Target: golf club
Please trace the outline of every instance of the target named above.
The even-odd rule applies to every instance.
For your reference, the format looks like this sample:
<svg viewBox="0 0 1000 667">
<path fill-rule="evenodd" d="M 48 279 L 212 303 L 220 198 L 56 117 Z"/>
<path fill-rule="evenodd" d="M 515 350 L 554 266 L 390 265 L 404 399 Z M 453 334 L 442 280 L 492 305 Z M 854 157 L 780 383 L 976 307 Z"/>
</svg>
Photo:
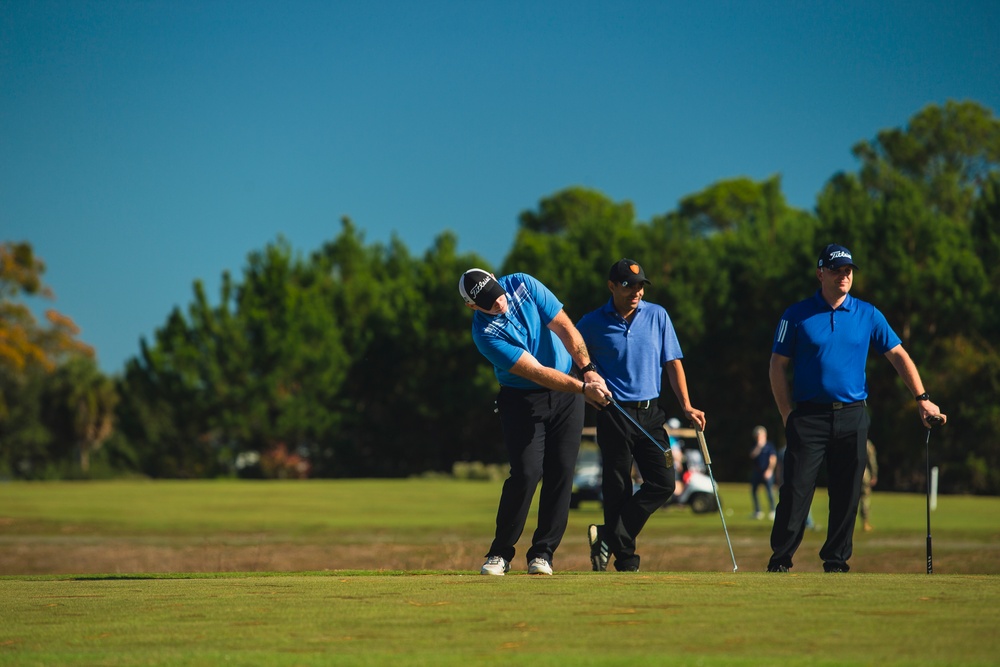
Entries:
<svg viewBox="0 0 1000 667">
<path fill-rule="evenodd" d="M 926 570 L 927 574 L 933 574 L 932 546 L 931 525 L 930 520 L 931 506 L 931 491 L 930 456 L 929 443 L 931 431 L 934 427 L 939 426 L 943 423 L 943 419 L 939 416 L 929 416 L 926 421 L 931 425 L 926 430 L 926 476 L 927 482 L 926 505 L 927 536 L 926 539 Z"/>
<path fill-rule="evenodd" d="M 716 500 L 730 552 L 733 564 L 733 572 L 737 572 L 738 568 L 735 558 L 731 542 L 726 525 L 723 511 L 720 499 L 718 493 L 717 485 L 714 479 L 711 466 L 711 459 L 703 431 L 696 426 L 696 433 L 709 474 L 715 494 Z"/>
<path fill-rule="evenodd" d="M 615 406 L 632 424 L 652 442 L 665 454 L 667 450 L 647 431 L 611 397 L 607 396 L 609 403 Z"/>
</svg>

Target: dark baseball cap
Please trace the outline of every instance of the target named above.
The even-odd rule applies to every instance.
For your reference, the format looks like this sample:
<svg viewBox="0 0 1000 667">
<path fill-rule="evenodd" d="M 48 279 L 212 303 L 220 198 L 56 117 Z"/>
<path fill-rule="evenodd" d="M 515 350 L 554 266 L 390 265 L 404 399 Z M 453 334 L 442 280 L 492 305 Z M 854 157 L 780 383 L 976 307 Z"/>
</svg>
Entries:
<svg viewBox="0 0 1000 667">
<path fill-rule="evenodd" d="M 459 291 L 465 302 L 470 305 L 475 305 L 486 310 L 490 310 L 496 301 L 505 291 L 498 282 L 489 272 L 476 268 L 464 272 L 459 281 Z"/>
<path fill-rule="evenodd" d="M 817 268 L 838 268 L 847 265 L 857 268 L 859 267 L 853 262 L 852 254 L 847 248 L 837 244 L 828 244 L 820 254 L 818 259 Z"/>
<path fill-rule="evenodd" d="M 609 271 L 608 279 L 613 282 L 626 285 L 630 285 L 641 282 L 641 283 L 650 284 L 650 282 L 646 277 L 642 268 L 639 264 L 632 260 L 624 258 L 612 265 Z"/>
</svg>

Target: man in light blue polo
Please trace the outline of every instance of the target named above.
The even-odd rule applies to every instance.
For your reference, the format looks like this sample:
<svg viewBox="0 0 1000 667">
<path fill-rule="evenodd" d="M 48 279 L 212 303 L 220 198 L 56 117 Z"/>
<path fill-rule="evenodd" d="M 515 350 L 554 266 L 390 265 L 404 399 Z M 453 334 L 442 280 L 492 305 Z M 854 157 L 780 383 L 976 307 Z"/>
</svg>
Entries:
<svg viewBox="0 0 1000 667">
<path fill-rule="evenodd" d="M 515 546 L 523 531 L 536 487 L 541 481 L 537 526 L 527 555 L 527 574 L 552 575 L 553 554 L 561 542 L 568 520 L 574 470 L 579 449 L 584 418 L 584 399 L 596 406 L 607 405 L 608 389 L 591 362 L 583 340 L 559 301 L 547 287 L 528 274 L 516 273 L 497 278 L 482 269 L 470 269 L 461 276 L 458 289 L 467 306 L 473 310 L 472 338 L 479 351 L 492 363 L 500 388 L 496 401 L 510 463 L 510 475 L 503 486 L 496 517 L 496 532 L 480 574 L 504 576 L 515 553 Z M 576 363 L 582 380 L 568 374 Z"/>
<path fill-rule="evenodd" d="M 585 315 L 577 324 L 595 365 L 618 403 L 669 452 L 669 444 L 664 427 L 666 416 L 659 405 L 662 371 L 666 369 L 672 389 L 686 417 L 703 430 L 706 424 L 704 412 L 691 406 L 682 360 L 682 351 L 667 311 L 661 306 L 643 301 L 645 285 L 649 283 L 641 266 L 632 260 L 623 258 L 611 266 L 607 282 L 611 297 L 605 305 Z M 613 553 L 617 571 L 639 571 L 640 557 L 636 552 L 636 539 L 651 514 L 664 505 L 674 491 L 675 475 L 672 461 L 617 410 L 600 410 L 597 420 L 597 440 L 602 453 L 604 525 L 590 525 L 588 533 L 593 571 L 605 571 Z M 644 481 L 635 494 L 630 477 L 634 460 Z"/>
<path fill-rule="evenodd" d="M 917 400 L 919 418 L 929 428 L 928 417 L 947 417 L 930 401 L 916 367 L 882 313 L 871 304 L 849 295 L 856 265 L 848 248 L 832 243 L 819 254 L 815 275 L 821 286 L 813 296 L 789 307 L 781 318 L 774 337 L 769 373 L 772 392 L 785 426 L 787 446 L 784 458 L 784 474 L 770 540 L 773 553 L 766 569 L 771 572 L 787 572 L 792 566 L 792 558 L 802 539 L 820 467 L 825 464 L 828 473 L 829 515 L 827 538 L 820 552 L 825 572 L 847 572 L 853 549 L 853 534 L 865 465 L 869 416 L 866 409 L 868 395 L 865 368 L 870 347 L 887 358 Z M 793 375 L 794 391 L 789 380 L 789 369 Z"/>
</svg>

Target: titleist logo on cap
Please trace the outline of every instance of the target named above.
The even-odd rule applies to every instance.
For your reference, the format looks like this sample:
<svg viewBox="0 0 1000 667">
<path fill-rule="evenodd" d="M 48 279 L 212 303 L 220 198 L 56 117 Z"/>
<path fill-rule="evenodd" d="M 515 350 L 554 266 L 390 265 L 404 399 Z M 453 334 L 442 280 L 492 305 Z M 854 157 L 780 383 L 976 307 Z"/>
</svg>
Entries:
<svg viewBox="0 0 1000 667">
<path fill-rule="evenodd" d="M 489 284 L 492 279 L 489 275 L 474 285 L 469 291 L 469 295 L 474 301 L 478 296 L 479 294 L 485 286 Z"/>
<path fill-rule="evenodd" d="M 833 269 L 848 265 L 856 267 L 851 251 L 843 246 L 836 244 L 828 244 L 819 255 L 817 266 L 820 268 L 826 268 Z"/>
</svg>

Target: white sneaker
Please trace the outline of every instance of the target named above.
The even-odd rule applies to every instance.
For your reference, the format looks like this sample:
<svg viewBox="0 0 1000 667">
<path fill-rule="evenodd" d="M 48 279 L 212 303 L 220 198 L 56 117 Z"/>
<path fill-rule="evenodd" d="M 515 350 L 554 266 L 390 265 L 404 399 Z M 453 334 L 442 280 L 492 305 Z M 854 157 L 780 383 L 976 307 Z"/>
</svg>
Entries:
<svg viewBox="0 0 1000 667">
<path fill-rule="evenodd" d="M 546 560 L 542 558 L 534 558 L 528 565 L 527 573 L 530 575 L 538 574 L 547 575 L 553 575 L 552 565 Z"/>
<path fill-rule="evenodd" d="M 497 556 L 489 556 L 481 569 L 481 575 L 491 575 L 502 576 L 509 571 L 509 564 L 503 557 Z"/>
<path fill-rule="evenodd" d="M 773 510 L 768 513 L 768 519 L 773 521 L 775 518 L 775 511 Z"/>
</svg>

